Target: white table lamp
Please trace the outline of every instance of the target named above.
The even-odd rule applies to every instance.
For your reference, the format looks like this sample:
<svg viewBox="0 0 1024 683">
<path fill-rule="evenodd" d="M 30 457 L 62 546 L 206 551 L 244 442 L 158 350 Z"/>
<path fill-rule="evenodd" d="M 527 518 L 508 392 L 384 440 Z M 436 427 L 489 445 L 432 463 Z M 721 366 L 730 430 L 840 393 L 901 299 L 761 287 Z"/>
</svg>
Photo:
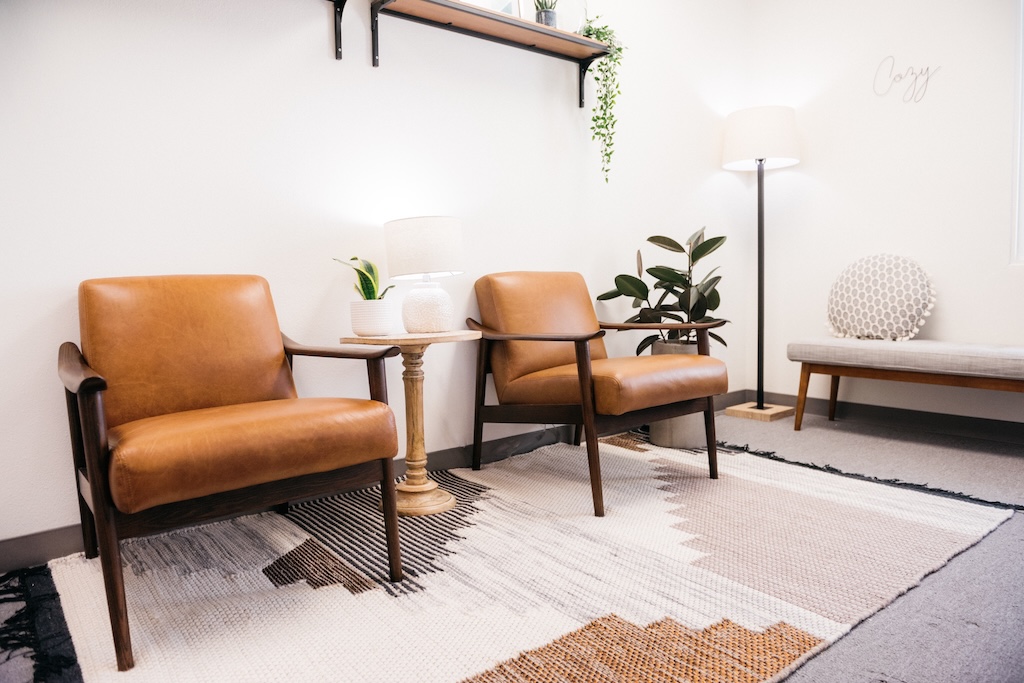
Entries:
<svg viewBox="0 0 1024 683">
<path fill-rule="evenodd" d="M 442 216 L 426 216 L 389 221 L 384 225 L 390 278 L 394 280 L 420 280 L 418 284 L 406 294 L 402 306 L 402 320 L 406 331 L 412 333 L 429 333 L 450 331 L 453 325 L 454 307 L 451 297 L 434 279 L 460 274 L 464 258 L 461 222 L 458 218 Z"/>
<path fill-rule="evenodd" d="M 738 171 L 757 171 L 758 188 L 758 314 L 757 371 L 757 402 L 728 408 L 726 414 L 766 421 L 793 414 L 793 409 L 785 406 L 766 406 L 764 402 L 763 370 L 764 366 L 764 171 L 799 164 L 799 147 L 794 109 L 782 106 L 763 106 L 736 111 L 727 117 L 723 147 L 723 169 Z"/>
</svg>

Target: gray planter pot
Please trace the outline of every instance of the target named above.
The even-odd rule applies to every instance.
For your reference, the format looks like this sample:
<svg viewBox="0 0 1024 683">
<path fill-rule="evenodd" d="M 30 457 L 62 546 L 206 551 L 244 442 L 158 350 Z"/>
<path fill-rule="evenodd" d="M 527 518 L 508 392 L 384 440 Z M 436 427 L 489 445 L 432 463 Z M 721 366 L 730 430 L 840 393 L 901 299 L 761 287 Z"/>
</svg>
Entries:
<svg viewBox="0 0 1024 683">
<path fill-rule="evenodd" d="M 697 413 L 650 423 L 650 440 L 654 445 L 672 448 L 685 448 L 689 449 L 707 447 L 707 441 L 703 413 Z M 657 341 L 652 347 L 652 355 L 684 353 L 696 354 L 696 344 L 676 343 Z"/>
<path fill-rule="evenodd" d="M 549 27 L 557 27 L 557 16 L 555 10 L 538 10 L 536 13 L 536 22 Z"/>
</svg>

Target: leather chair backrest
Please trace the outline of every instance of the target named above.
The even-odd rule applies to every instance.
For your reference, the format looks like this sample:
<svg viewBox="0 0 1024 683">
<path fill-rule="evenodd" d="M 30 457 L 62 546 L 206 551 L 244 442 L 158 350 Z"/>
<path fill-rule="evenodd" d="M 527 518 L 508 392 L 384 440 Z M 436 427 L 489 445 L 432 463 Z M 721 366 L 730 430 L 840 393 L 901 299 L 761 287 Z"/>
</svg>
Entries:
<svg viewBox="0 0 1024 683">
<path fill-rule="evenodd" d="M 582 275 L 572 272 L 506 272 L 482 276 L 474 285 L 483 325 L 504 333 L 557 333 L 570 334 L 594 332 L 600 328 L 589 292 Z M 507 383 L 526 374 L 552 367 L 576 363 L 574 344 L 565 342 L 514 341 L 493 343 L 490 362 L 499 399 Z M 595 359 L 607 358 L 603 339 L 590 341 L 591 356 Z"/>
<path fill-rule="evenodd" d="M 88 364 L 108 381 L 104 399 L 108 427 L 151 416 L 217 406 L 295 397 L 297 393 L 285 355 L 277 318 L 266 279 L 250 275 L 176 275 L 86 280 L 79 287 L 79 311 L 82 352 Z"/>
</svg>

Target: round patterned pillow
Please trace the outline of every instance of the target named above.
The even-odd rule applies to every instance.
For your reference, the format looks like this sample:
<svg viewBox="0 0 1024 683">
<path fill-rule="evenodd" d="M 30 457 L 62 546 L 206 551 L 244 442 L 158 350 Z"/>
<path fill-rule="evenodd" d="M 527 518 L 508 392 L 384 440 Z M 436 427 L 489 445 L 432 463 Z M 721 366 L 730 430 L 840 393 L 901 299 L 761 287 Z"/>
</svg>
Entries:
<svg viewBox="0 0 1024 683">
<path fill-rule="evenodd" d="M 833 285 L 828 298 L 828 326 L 835 337 L 850 337 L 867 339 L 908 340 L 917 334 L 934 305 L 934 291 L 927 273 L 915 261 L 899 256 L 884 253 L 863 258 L 853 263 L 842 272 Z"/>
</svg>

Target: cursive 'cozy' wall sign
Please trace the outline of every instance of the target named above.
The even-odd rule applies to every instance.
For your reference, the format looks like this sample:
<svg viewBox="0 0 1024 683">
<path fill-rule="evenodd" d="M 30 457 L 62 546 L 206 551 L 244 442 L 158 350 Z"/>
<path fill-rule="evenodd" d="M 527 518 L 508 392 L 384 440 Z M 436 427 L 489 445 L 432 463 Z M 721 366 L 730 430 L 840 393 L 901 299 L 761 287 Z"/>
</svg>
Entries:
<svg viewBox="0 0 1024 683">
<path fill-rule="evenodd" d="M 902 91 L 902 101 L 906 103 L 916 103 L 921 101 L 926 95 L 930 79 L 938 72 L 941 67 L 930 67 L 926 66 L 918 68 L 913 66 L 898 69 L 895 57 L 890 55 L 884 58 L 878 66 L 874 74 L 873 87 L 874 93 L 880 97 L 885 97 L 894 91 L 898 93 Z"/>
</svg>

